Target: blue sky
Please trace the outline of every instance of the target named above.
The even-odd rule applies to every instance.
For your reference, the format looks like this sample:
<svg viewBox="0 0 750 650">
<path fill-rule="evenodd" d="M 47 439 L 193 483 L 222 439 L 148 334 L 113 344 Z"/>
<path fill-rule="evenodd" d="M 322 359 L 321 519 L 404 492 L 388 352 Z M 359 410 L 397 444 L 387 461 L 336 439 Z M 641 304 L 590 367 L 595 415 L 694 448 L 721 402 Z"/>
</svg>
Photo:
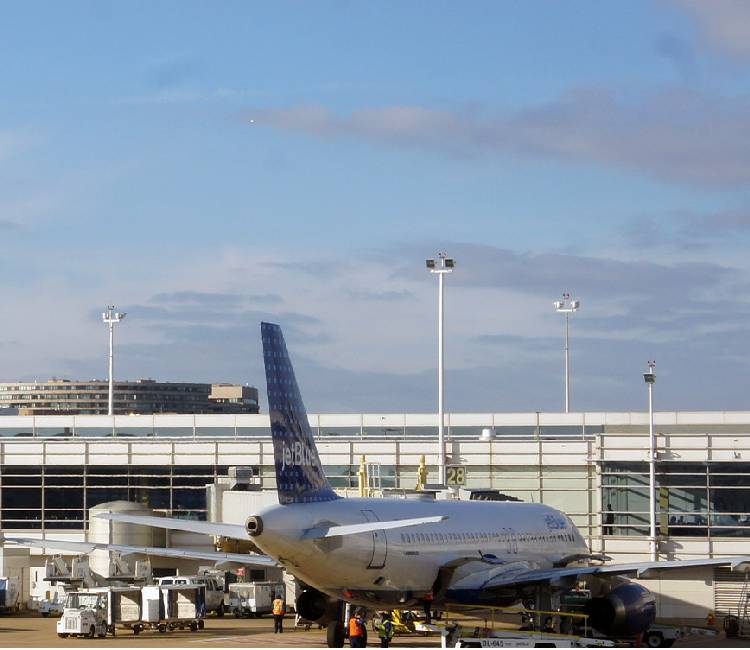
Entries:
<svg viewBox="0 0 750 650">
<path fill-rule="evenodd" d="M 118 332 L 118 377 L 263 383 L 257 322 L 264 317 L 285 325 L 310 411 L 432 411 L 435 407 L 435 281 L 423 270 L 423 259 L 444 248 L 459 260 L 447 292 L 447 406 L 455 411 L 559 410 L 562 406 L 562 323 L 550 304 L 565 289 L 580 296 L 583 306 L 573 323 L 573 408 L 590 410 L 641 409 L 645 396 L 640 375 L 648 359 L 657 358 L 661 409 L 747 409 L 750 266 L 745 253 L 750 229 L 750 6 L 738 0 L 666 0 L 662 2 L 336 2 L 4 2 L 0 33 L 0 293 L 5 308 L 0 335 L 3 378 L 100 377 L 106 374 L 106 333 L 98 312 L 110 300 L 130 313 Z"/>
</svg>

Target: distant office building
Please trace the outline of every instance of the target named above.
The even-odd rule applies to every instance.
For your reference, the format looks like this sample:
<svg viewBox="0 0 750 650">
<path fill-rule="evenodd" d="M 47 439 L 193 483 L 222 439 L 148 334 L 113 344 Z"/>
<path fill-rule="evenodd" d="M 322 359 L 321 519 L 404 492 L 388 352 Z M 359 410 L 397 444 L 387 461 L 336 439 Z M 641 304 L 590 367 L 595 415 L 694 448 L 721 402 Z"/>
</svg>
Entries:
<svg viewBox="0 0 750 650">
<path fill-rule="evenodd" d="M 221 383 L 217 384 L 162 382 L 151 380 L 114 382 L 114 413 L 119 415 L 136 414 L 186 413 L 195 414 L 258 414 L 258 393 L 255 387 Z M 48 381 L 39 381 L 20 383 L 0 383 L 0 411 L 14 408 L 19 415 L 67 414 L 92 415 L 106 415 L 108 411 L 108 382 L 96 380 L 86 381 L 53 379 Z"/>
</svg>

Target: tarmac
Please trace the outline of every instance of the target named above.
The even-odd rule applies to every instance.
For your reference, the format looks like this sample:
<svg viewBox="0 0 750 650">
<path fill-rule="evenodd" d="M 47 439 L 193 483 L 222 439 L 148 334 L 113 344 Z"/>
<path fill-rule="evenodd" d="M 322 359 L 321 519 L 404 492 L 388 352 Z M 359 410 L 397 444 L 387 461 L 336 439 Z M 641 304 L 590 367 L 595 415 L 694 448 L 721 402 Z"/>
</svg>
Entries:
<svg viewBox="0 0 750 650">
<path fill-rule="evenodd" d="M 210 648 L 223 647 L 266 647 L 270 648 L 297 647 L 326 647 L 325 630 L 318 630 L 316 625 L 309 630 L 294 627 L 294 617 L 286 617 L 284 634 L 273 634 L 273 620 L 269 617 L 257 619 L 244 619 L 208 617 L 205 621 L 205 628 L 196 632 L 179 630 L 163 633 L 146 630 L 136 637 L 130 630 L 118 628 L 116 635 L 92 639 L 74 638 L 60 639 L 56 633 L 57 617 L 44 618 L 35 614 L 20 614 L 0 618 L 0 647 L 44 647 L 67 648 L 88 647 L 94 645 L 114 648 L 131 647 L 135 648 L 152 647 Z M 690 637 L 675 643 L 675 647 L 750 647 L 750 639 L 726 639 L 722 634 L 716 637 Z M 439 647 L 440 639 L 435 636 L 412 635 L 395 636 L 391 644 L 394 648 L 419 647 Z M 370 632 L 369 647 L 379 647 L 379 642 L 376 633 Z"/>
<path fill-rule="evenodd" d="M 210 648 L 223 647 L 327 647 L 325 630 L 318 630 L 316 625 L 307 631 L 301 628 L 294 629 L 294 617 L 286 617 L 284 634 L 273 634 L 273 618 L 245 619 L 206 617 L 204 629 L 193 632 L 189 630 L 177 630 L 161 633 L 157 631 L 145 630 L 136 636 L 128 629 L 118 628 L 115 635 L 91 640 L 84 638 L 58 638 L 56 631 L 56 623 L 59 617 L 44 618 L 35 614 L 21 614 L 0 617 L 0 648 L 19 647 L 50 647 L 69 648 L 99 646 L 114 648 L 131 647 L 135 648 L 154 647 Z M 391 647 L 437 647 L 441 644 L 439 638 L 411 635 L 395 637 Z M 375 647 L 380 644 L 376 633 L 370 631 L 368 646 Z"/>
</svg>

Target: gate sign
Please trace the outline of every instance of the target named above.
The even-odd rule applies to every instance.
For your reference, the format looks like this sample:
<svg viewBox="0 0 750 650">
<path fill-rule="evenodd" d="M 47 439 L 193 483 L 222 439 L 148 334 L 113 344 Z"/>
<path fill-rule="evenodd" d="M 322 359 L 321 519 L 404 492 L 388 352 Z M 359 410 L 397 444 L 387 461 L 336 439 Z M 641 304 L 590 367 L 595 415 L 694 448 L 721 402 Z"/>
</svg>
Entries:
<svg viewBox="0 0 750 650">
<path fill-rule="evenodd" d="M 446 466 L 446 485 L 452 487 L 465 485 L 466 481 L 466 470 L 465 466 L 457 465 Z"/>
</svg>

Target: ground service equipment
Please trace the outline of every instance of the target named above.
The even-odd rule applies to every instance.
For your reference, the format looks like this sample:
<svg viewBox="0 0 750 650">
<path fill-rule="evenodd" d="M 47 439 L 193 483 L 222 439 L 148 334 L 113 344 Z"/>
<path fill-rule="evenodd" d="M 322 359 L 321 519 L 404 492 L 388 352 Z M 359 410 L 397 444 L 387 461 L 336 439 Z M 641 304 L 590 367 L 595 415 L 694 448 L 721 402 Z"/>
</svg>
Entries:
<svg viewBox="0 0 750 650">
<path fill-rule="evenodd" d="M 8 612 L 9 611 L 18 611 L 20 608 L 20 594 L 19 581 L 17 577 L 0 577 L 0 611 Z"/>
<path fill-rule="evenodd" d="M 235 617 L 258 617 L 272 612 L 274 598 L 279 594 L 284 598 L 285 586 L 283 582 L 267 581 L 258 581 L 256 582 L 234 583 L 229 586 L 229 607 Z"/>
</svg>

